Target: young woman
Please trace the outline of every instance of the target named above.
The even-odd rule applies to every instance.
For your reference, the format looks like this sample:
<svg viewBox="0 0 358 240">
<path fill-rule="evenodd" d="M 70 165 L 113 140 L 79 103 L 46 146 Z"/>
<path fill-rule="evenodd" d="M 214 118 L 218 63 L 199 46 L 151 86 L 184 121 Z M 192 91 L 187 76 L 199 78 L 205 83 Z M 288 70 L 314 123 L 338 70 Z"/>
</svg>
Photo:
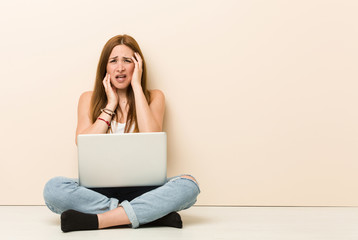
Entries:
<svg viewBox="0 0 358 240">
<path fill-rule="evenodd" d="M 56 177 L 49 180 L 44 189 L 44 200 L 50 210 L 61 215 L 61 228 L 64 232 L 80 230 L 87 230 L 107 228 L 113 226 L 130 225 L 133 229 L 145 224 L 156 226 L 160 225 L 181 228 L 182 224 L 180 216 L 177 211 L 189 208 L 196 202 L 196 198 L 200 191 L 197 181 L 191 175 L 183 175 L 167 179 L 164 185 L 156 187 L 104 188 L 91 189 L 79 186 L 77 179 L 71 179 L 63 177 Z M 81 95 L 78 105 L 78 121 L 76 133 L 76 144 L 78 134 L 109 134 L 135 132 L 158 132 L 162 131 L 165 102 L 163 93 L 159 90 L 147 90 L 146 83 L 146 67 L 143 55 L 135 39 L 127 35 L 119 35 L 112 38 L 105 44 L 98 64 L 94 89 L 92 92 L 86 92 Z"/>
</svg>

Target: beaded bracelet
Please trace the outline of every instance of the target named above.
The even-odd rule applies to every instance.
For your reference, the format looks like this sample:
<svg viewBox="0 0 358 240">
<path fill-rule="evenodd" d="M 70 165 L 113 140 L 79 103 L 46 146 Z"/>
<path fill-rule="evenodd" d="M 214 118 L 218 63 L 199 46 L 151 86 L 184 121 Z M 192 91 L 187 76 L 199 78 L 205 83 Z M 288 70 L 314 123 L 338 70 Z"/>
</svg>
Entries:
<svg viewBox="0 0 358 240">
<path fill-rule="evenodd" d="M 109 125 L 107 126 L 110 127 L 110 123 L 104 119 L 103 118 L 99 118 L 98 116 L 98 119 L 103 121 L 107 123 L 105 124 Z"/>
<path fill-rule="evenodd" d="M 111 117 L 115 116 L 115 112 L 109 109 L 103 108 L 104 109 L 100 109 L 100 111 L 105 113 L 111 116 Z"/>
</svg>

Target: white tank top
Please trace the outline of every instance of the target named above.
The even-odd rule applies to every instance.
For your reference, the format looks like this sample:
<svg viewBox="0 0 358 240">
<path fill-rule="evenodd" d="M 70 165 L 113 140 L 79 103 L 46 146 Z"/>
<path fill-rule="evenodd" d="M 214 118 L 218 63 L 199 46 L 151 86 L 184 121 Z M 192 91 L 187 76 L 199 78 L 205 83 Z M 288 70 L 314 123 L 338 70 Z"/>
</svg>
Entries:
<svg viewBox="0 0 358 240">
<path fill-rule="evenodd" d="M 117 134 L 124 133 L 125 128 L 126 124 L 127 123 L 120 123 L 113 120 L 111 123 L 111 128 L 113 129 L 113 133 L 111 134 Z M 134 130 L 134 124 L 132 124 L 131 129 L 130 127 L 129 132 L 131 132 L 131 134 Z"/>
</svg>

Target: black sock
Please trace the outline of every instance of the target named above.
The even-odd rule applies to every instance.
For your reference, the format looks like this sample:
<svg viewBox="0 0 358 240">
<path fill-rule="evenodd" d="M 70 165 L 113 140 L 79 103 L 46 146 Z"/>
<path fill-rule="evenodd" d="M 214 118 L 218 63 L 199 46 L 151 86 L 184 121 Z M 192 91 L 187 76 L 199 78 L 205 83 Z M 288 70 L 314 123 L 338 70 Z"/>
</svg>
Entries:
<svg viewBox="0 0 358 240">
<path fill-rule="evenodd" d="M 165 226 L 178 228 L 182 228 L 182 223 L 181 216 L 176 212 L 172 212 L 167 215 L 161 218 L 149 223 L 142 225 L 143 226 Z"/>
<path fill-rule="evenodd" d="M 91 230 L 98 229 L 98 218 L 96 214 L 89 214 L 83 213 L 73 210 L 67 210 L 61 214 L 61 228 L 63 232 L 67 232 L 81 230 Z"/>
</svg>

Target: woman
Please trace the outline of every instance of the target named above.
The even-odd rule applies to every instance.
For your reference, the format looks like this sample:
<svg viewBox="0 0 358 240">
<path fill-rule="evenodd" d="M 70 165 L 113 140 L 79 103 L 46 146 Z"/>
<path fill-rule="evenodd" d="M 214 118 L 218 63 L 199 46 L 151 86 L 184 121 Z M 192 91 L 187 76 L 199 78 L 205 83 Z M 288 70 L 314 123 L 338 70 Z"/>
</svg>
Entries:
<svg viewBox="0 0 358 240">
<path fill-rule="evenodd" d="M 79 185 L 77 180 L 61 177 L 55 177 L 48 181 L 44 189 L 44 200 L 50 210 L 61 215 L 61 228 L 64 232 L 80 230 L 102 229 L 114 226 L 129 225 L 135 228 L 145 224 L 154 226 L 161 225 L 182 228 L 181 216 L 175 212 L 191 207 L 196 201 L 196 197 L 200 192 L 197 181 L 190 175 L 182 175 L 167 180 L 164 185 L 157 187 L 117 188 L 88 189 Z M 119 35 L 110 39 L 105 45 L 102 51 L 97 69 L 94 92 L 86 92 L 81 95 L 78 105 L 78 121 L 76 133 L 76 143 L 78 134 L 91 134 L 141 132 L 158 132 L 162 131 L 165 102 L 163 93 L 159 90 L 148 91 L 146 87 L 146 65 L 141 51 L 136 41 L 128 35 Z"/>
</svg>

